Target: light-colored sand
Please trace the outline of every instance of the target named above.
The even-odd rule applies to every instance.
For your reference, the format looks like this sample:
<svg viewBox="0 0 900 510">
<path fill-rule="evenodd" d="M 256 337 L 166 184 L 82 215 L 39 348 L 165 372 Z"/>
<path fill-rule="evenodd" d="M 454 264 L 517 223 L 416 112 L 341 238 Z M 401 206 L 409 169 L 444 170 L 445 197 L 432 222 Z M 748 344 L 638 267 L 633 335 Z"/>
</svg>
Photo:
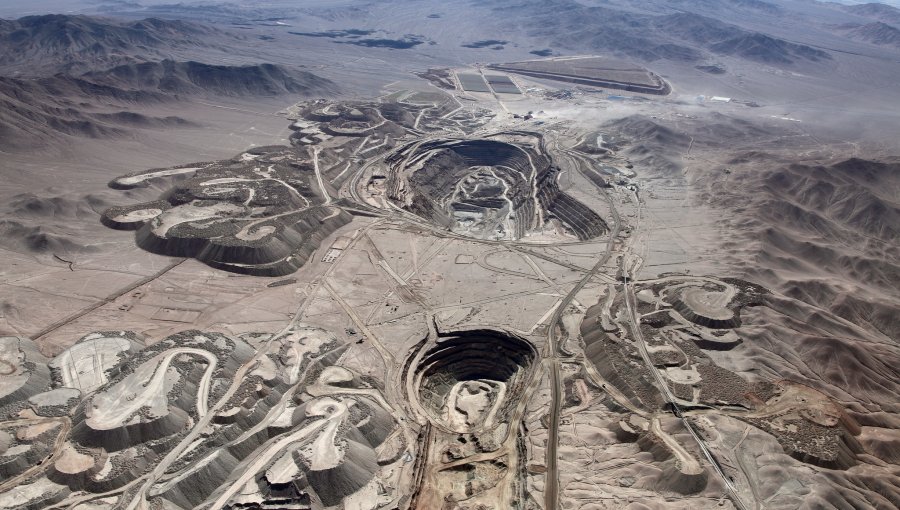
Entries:
<svg viewBox="0 0 900 510">
<path fill-rule="evenodd" d="M 153 231 L 157 236 L 165 238 L 169 230 L 179 224 L 193 222 L 202 222 L 206 220 L 242 215 L 245 211 L 245 207 L 225 202 L 219 202 L 212 205 L 202 207 L 198 207 L 191 204 L 186 204 L 175 207 L 164 212 L 153 220 L 152 225 Z"/>
<path fill-rule="evenodd" d="M 114 217 L 112 220 L 123 223 L 129 223 L 149 220 L 161 214 L 163 210 L 156 208 L 149 208 L 145 209 L 135 210 Z"/>
<path fill-rule="evenodd" d="M 190 354 L 205 358 L 209 364 L 198 388 L 198 413 L 202 416 L 206 414 L 209 386 L 209 380 L 217 362 L 216 357 L 207 351 L 183 347 L 169 350 L 143 363 L 124 379 L 100 393 L 94 395 L 86 423 L 96 430 L 108 430 L 124 426 L 131 416 L 140 409 L 146 408 L 151 416 L 165 416 L 168 412 L 168 384 L 177 373 L 173 370 L 169 370 L 170 364 L 177 355 Z"/>
<path fill-rule="evenodd" d="M 273 226 L 266 226 L 256 227 L 251 233 L 250 231 L 253 227 L 253 225 L 249 225 L 234 235 L 237 238 L 246 241 L 255 241 L 263 238 L 276 232 L 277 228 Z"/>
<path fill-rule="evenodd" d="M 26 506 L 29 502 L 48 494 L 54 494 L 60 490 L 61 486 L 44 477 L 36 479 L 33 483 L 25 485 L 19 485 L 6 492 L 0 500 L 0 508 L 15 510 L 20 510 Z"/>
<path fill-rule="evenodd" d="M 102 337 L 98 335 L 88 337 L 62 352 L 50 362 L 50 367 L 58 370 L 61 377 L 63 386 L 77 389 L 86 394 L 95 390 L 107 382 L 108 378 L 106 372 L 120 361 L 119 356 L 133 347 L 131 341 L 125 338 L 112 336 Z"/>
<path fill-rule="evenodd" d="M 667 367 L 665 373 L 666 377 L 676 383 L 685 384 L 694 384 L 701 381 L 700 375 L 695 366 L 691 365 L 689 369 L 685 369 L 680 367 Z"/>
<path fill-rule="evenodd" d="M 30 441 L 45 433 L 60 427 L 60 422 L 53 421 L 53 422 L 40 423 L 23 427 L 17 430 L 16 434 L 16 438 L 21 441 Z"/>
<path fill-rule="evenodd" d="M 726 307 L 732 296 L 730 292 L 716 292 L 698 288 L 686 288 L 681 294 L 685 304 L 702 316 L 714 319 L 724 320 L 731 319 L 734 315 L 733 311 Z"/>
<path fill-rule="evenodd" d="M 93 457 L 77 452 L 71 444 L 66 444 L 60 456 L 55 462 L 54 467 L 59 471 L 63 473 L 81 473 L 93 467 L 94 463 Z"/>
<path fill-rule="evenodd" d="M 164 177 L 188 173 L 192 173 L 200 169 L 202 167 L 187 167 L 185 168 L 169 169 L 146 173 L 128 177 L 124 177 L 114 180 L 119 184 L 128 186 L 132 186 L 153 178 Z"/>
</svg>

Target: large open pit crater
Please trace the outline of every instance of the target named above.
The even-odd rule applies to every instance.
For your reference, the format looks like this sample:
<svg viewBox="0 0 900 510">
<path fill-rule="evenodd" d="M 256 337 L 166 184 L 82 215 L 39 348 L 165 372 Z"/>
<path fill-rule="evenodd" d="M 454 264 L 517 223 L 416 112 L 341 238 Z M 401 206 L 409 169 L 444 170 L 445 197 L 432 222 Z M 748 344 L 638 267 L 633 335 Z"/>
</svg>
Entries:
<svg viewBox="0 0 900 510">
<path fill-rule="evenodd" d="M 416 353 L 411 361 L 412 370 L 408 375 L 411 392 L 429 420 L 447 430 L 460 433 L 488 430 L 506 422 L 519 400 L 532 372 L 537 353 L 533 345 L 524 339 L 503 331 L 490 329 L 473 329 L 440 334 L 436 342 Z"/>
<path fill-rule="evenodd" d="M 554 227 L 582 240 L 598 237 L 607 231 L 607 225 L 598 214 L 560 190 L 557 182 L 558 168 L 543 150 L 540 134 L 509 133 L 505 142 L 502 138 L 458 139 L 442 139 L 410 144 L 397 150 L 386 159 L 391 169 L 386 185 L 387 197 L 401 207 L 419 216 L 464 235 L 484 239 L 522 239 L 529 233 Z"/>
</svg>

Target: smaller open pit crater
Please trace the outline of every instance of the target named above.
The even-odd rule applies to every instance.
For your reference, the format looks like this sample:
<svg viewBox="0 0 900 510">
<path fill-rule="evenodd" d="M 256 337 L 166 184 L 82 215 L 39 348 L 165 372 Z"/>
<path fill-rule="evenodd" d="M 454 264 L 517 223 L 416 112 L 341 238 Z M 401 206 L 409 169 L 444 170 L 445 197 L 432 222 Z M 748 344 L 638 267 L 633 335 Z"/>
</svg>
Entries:
<svg viewBox="0 0 900 510">
<path fill-rule="evenodd" d="M 412 375 L 417 399 L 431 420 L 449 430 L 462 433 L 491 429 L 505 422 L 521 396 L 536 358 L 536 350 L 530 343 L 523 339 L 501 331 L 482 329 L 444 333 L 433 346 L 419 356 L 419 360 Z"/>
</svg>

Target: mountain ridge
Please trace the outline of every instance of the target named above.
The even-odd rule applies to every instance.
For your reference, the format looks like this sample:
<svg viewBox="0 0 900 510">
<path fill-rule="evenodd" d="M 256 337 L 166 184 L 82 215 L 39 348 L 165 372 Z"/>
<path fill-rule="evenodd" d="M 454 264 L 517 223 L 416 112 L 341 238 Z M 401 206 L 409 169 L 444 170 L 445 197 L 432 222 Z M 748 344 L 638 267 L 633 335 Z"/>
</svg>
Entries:
<svg viewBox="0 0 900 510">
<path fill-rule="evenodd" d="M 619 55 L 649 62 L 662 59 L 690 62 L 702 61 L 704 57 L 727 56 L 777 66 L 787 67 L 802 63 L 820 63 L 832 60 L 828 52 L 806 45 L 792 42 L 688 10 L 679 10 L 665 14 L 638 13 L 605 5 L 587 6 L 572 0 L 556 0 L 549 2 L 528 2 L 515 4 L 534 13 L 525 18 L 523 27 L 531 36 L 547 38 L 548 45 L 579 51 L 611 51 Z M 755 4 L 747 4 L 746 8 L 765 9 Z M 496 6 L 498 13 L 509 6 Z"/>
<path fill-rule="evenodd" d="M 892 25 L 880 21 L 864 24 L 865 25 L 851 24 L 847 24 L 837 27 L 838 31 L 848 38 L 854 40 L 881 46 L 890 46 L 900 48 L 900 29 Z"/>
<path fill-rule="evenodd" d="M 76 73 L 126 63 L 171 58 L 181 50 L 216 48 L 225 40 L 238 38 L 212 27 L 184 21 L 149 18 L 137 21 L 124 21 L 80 15 L 49 14 L 2 21 L 0 25 L 0 71 L 7 75 L 36 76 L 65 72 Z"/>
</svg>

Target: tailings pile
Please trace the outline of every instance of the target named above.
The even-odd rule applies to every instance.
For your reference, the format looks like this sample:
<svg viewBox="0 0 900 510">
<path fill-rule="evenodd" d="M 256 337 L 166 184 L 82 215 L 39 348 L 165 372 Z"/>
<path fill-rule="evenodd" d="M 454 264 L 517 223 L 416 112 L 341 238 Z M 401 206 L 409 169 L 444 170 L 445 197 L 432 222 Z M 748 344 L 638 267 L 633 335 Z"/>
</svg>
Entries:
<svg viewBox="0 0 900 510">
<path fill-rule="evenodd" d="M 350 220 L 350 215 L 338 207 L 326 205 L 335 191 L 327 184 L 323 190 L 311 163 L 297 150 L 284 147 L 258 148 L 229 160 L 165 169 L 157 169 L 121 177 L 111 182 L 110 186 L 117 189 L 128 189 L 169 182 L 171 187 L 158 201 L 107 208 L 101 220 L 112 228 L 136 231 L 136 244 L 148 251 L 164 255 L 195 258 L 213 267 L 242 274 L 278 276 L 294 272 L 305 263 L 324 238 Z"/>
</svg>

